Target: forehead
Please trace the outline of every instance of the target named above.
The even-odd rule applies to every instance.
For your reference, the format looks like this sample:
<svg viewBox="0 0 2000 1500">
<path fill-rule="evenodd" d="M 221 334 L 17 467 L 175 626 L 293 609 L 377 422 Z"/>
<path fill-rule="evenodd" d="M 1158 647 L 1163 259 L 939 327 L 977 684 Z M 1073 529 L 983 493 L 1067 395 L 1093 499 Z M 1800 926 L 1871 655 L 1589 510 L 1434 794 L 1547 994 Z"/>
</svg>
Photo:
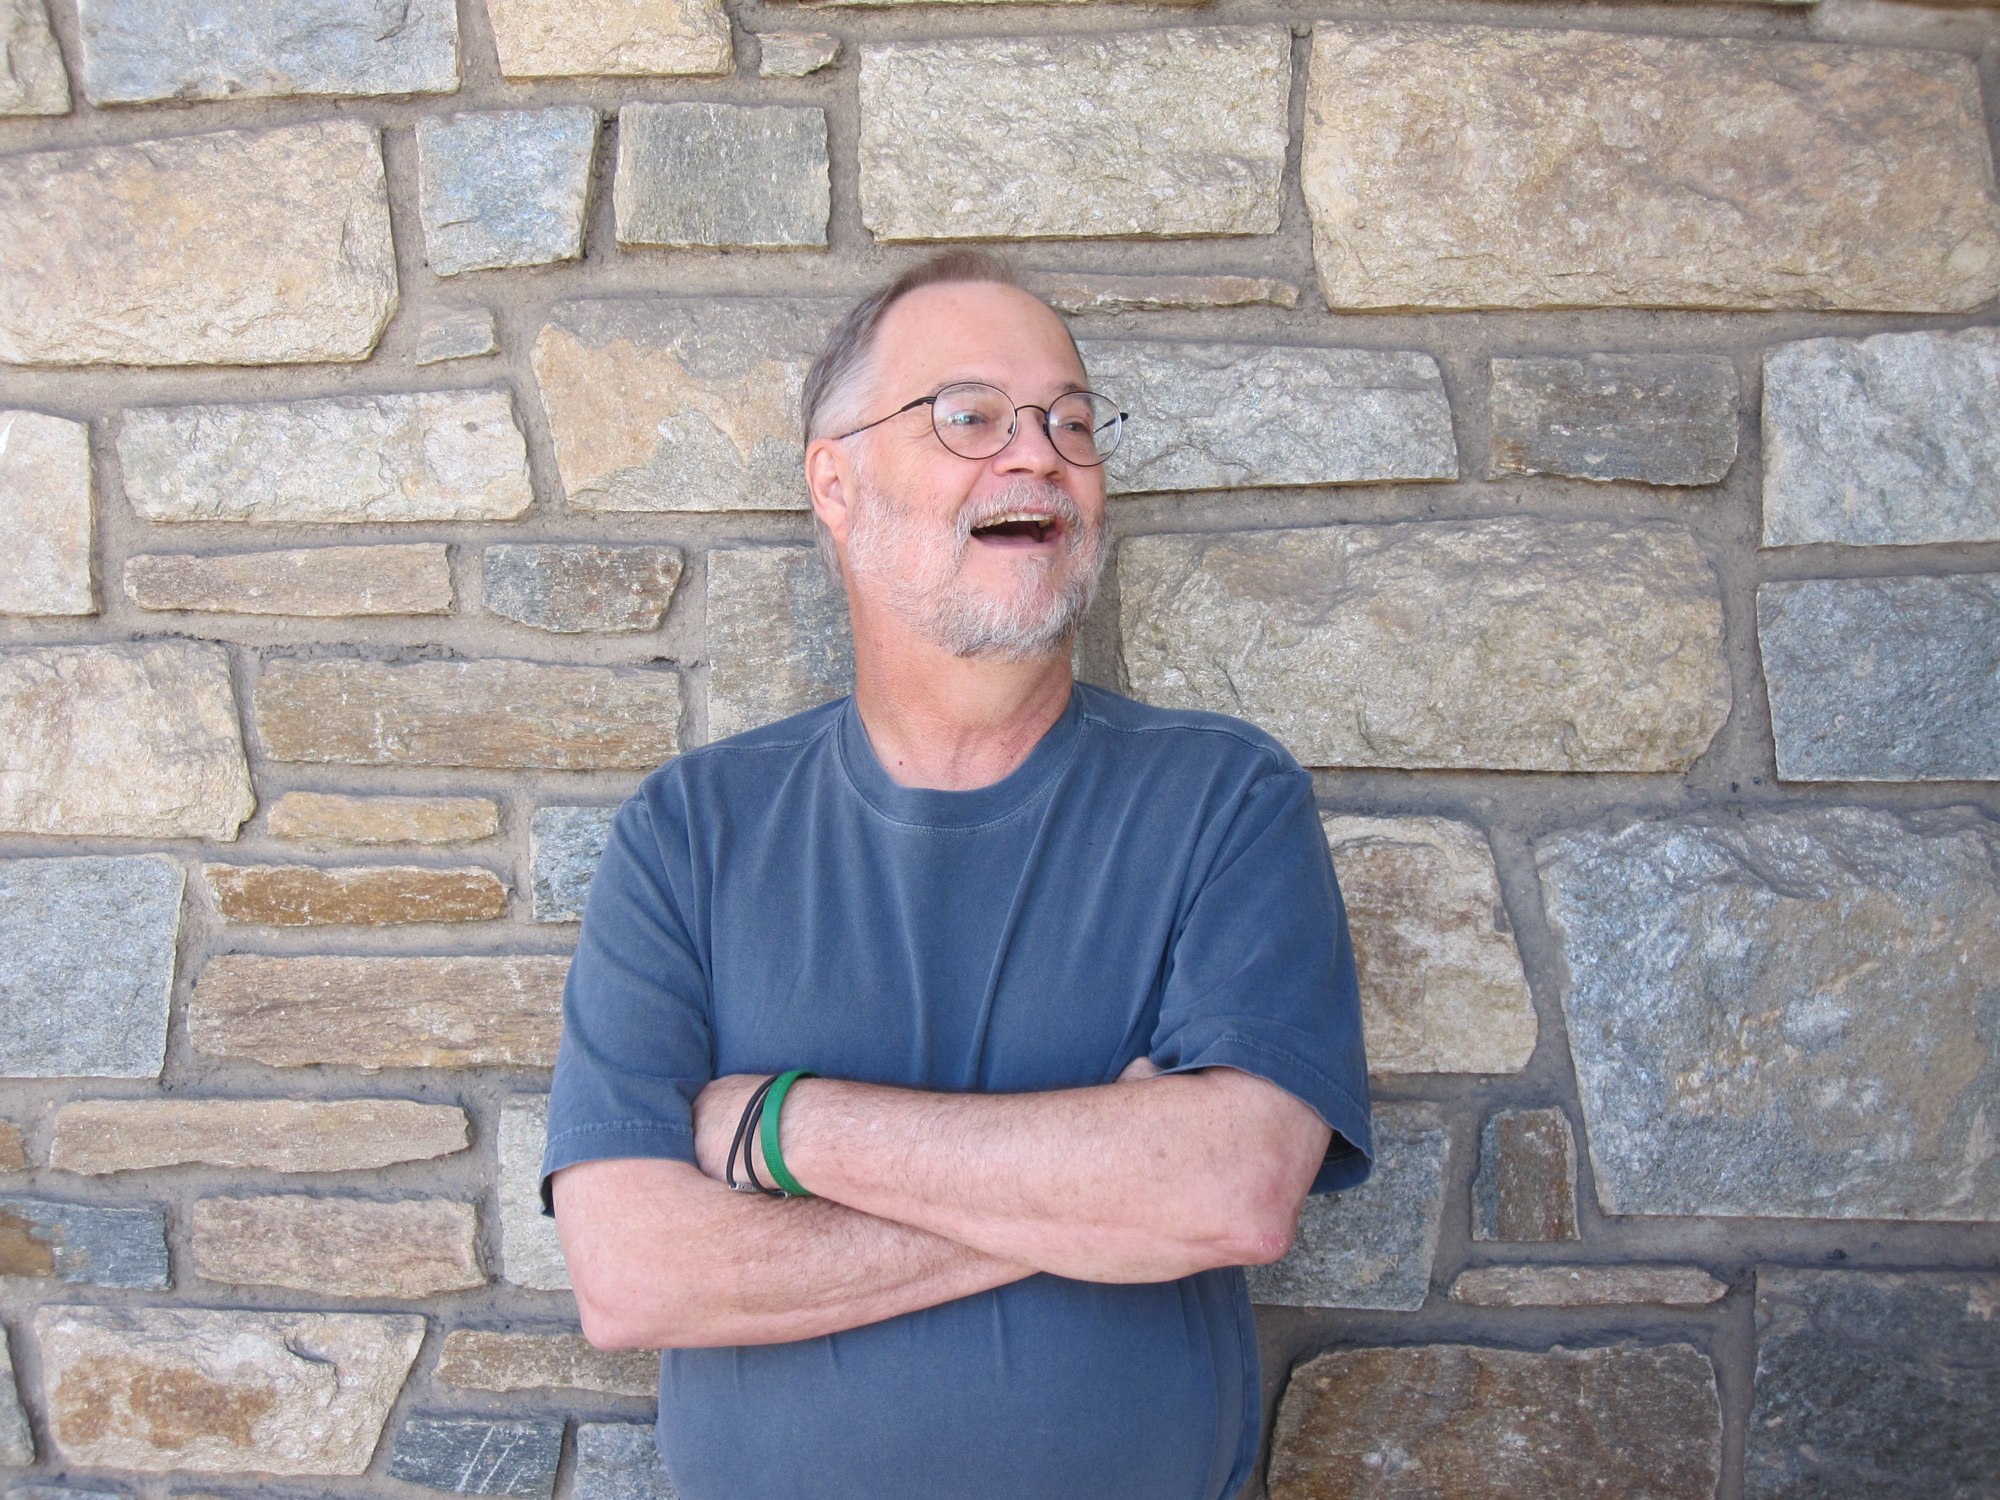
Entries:
<svg viewBox="0 0 2000 1500">
<path fill-rule="evenodd" d="M 877 331 L 876 366 L 883 379 L 893 384 L 930 387 L 949 380 L 976 379 L 999 385 L 1020 399 L 1028 399 L 1031 386 L 1038 395 L 1081 386 L 1085 375 L 1065 325 L 1048 307 L 1026 292 L 1000 283 L 934 284 L 909 293 L 890 308 Z"/>
</svg>

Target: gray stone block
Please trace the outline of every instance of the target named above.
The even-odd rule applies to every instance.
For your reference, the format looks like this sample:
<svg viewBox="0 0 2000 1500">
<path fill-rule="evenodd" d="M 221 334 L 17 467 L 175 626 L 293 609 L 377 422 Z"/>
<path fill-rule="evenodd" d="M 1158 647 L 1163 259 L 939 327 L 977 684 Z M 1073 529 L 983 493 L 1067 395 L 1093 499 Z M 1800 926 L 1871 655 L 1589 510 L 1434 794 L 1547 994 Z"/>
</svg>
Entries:
<svg viewBox="0 0 2000 1500">
<path fill-rule="evenodd" d="M 1492 1116 L 1482 1129 L 1478 1164 L 1473 1187 L 1473 1239 L 1483 1241 L 1536 1242 L 1579 1239 L 1575 1206 L 1575 1144 L 1567 1118 L 1559 1108 L 1503 1111 Z"/>
<path fill-rule="evenodd" d="M 579 1423 L 576 1436 L 576 1465 L 571 1500 L 677 1500 L 677 1492 L 667 1478 L 651 1425 L 629 1423 L 585 1423 Z"/>
<path fill-rule="evenodd" d="M 184 875 L 179 865 L 162 855 L 0 861 L 0 1077 L 157 1077 L 163 1065 Z"/>
<path fill-rule="evenodd" d="M 683 553 L 672 547 L 571 544 L 516 544 L 487 547 L 483 557 L 483 601 L 488 611 L 533 628 L 560 633 L 645 631 L 657 628 L 669 605 L 683 571 Z"/>
<path fill-rule="evenodd" d="M 161 1289 L 170 1285 L 163 1212 L 159 1209 L 68 1204 L 39 1199 L 0 1196 L 0 1275 L 65 1283 L 129 1289 Z"/>
<path fill-rule="evenodd" d="M 1778 776 L 1789 781 L 1914 781 L 2000 778 L 2000 573 L 1927 578 L 1848 579 L 1765 584 L 1757 591 L 1758 634 L 1773 722 Z"/>
<path fill-rule="evenodd" d="M 2000 1037 L 1993 1028 L 1993 976 L 2000 971 L 2000 823 L 1969 808 L 1908 815 L 1841 807 L 1779 812 L 1737 809 L 1555 835 L 1536 846 L 1546 907 L 1566 968 L 1562 994 L 1598 1197 L 1607 1214 L 2000 1221 L 2000 1159 L 1990 1150 L 1991 1107 L 2000 1078 Z"/>
<path fill-rule="evenodd" d="M 853 690 L 853 654 L 845 591 L 828 573 L 811 546 L 716 549 L 707 556 L 707 617 L 710 667 L 708 683 L 708 734 L 713 741 L 801 712 Z"/>
<path fill-rule="evenodd" d="M 1673 486 L 1712 485 L 1724 479 L 1736 456 L 1739 383 L 1733 362 L 1720 356 L 1624 356 L 1595 354 L 1580 358 L 1493 359 L 1490 384 L 1491 476 L 1547 474 L 1601 481 L 1626 480 Z"/>
<path fill-rule="evenodd" d="M 2000 1320 L 2000 1278 L 1990 1274 L 1893 1274 L 1773 1269 L 1758 1272 L 1758 1353 L 1745 1463 L 1744 1493 L 1751 1500 L 1834 1500 L 1893 1500 L 1897 1497 L 1969 1497 L 1991 1495 L 2000 1472 Z"/>
<path fill-rule="evenodd" d="M 457 90 L 457 10 L 451 0 L 285 0 L 79 0 L 85 93 L 97 104 L 174 100 L 449 93 Z"/>
<path fill-rule="evenodd" d="M 95 507 L 88 425 L 30 411 L 0 410 L 0 553 L 8 562 L 0 577 L 0 615 L 81 616 L 97 612 L 91 565 Z"/>
<path fill-rule="evenodd" d="M 531 871 L 534 918 L 537 922 L 580 921 L 591 881 L 603 853 L 617 809 L 613 807 L 549 806 L 536 809 L 531 824 Z"/>
<path fill-rule="evenodd" d="M 495 352 L 498 346 L 494 317 L 489 310 L 480 308 L 439 313 L 428 320 L 420 331 L 413 361 L 421 366 L 481 356 Z"/>
<path fill-rule="evenodd" d="M 572 106 L 472 113 L 421 119 L 416 126 L 421 211 L 428 264 L 441 277 L 474 270 L 544 264 L 582 257 L 584 216 L 600 117 L 594 108 Z"/>
<path fill-rule="evenodd" d="M 832 64 L 840 54 L 841 42 L 837 36 L 819 33 L 764 33 L 759 38 L 759 77 L 803 78 Z"/>
<path fill-rule="evenodd" d="M 11 1466 L 32 1464 L 34 1457 L 34 1448 L 31 1430 L 20 1402 L 8 1335 L 0 1328 L 0 1463 Z M 10 1491 L 10 1499 L 16 1491 Z"/>
<path fill-rule="evenodd" d="M 71 109 L 68 76 L 50 26 L 44 0 L 0 0 L 0 115 L 64 115 Z"/>
<path fill-rule="evenodd" d="M 450 1493 L 549 1498 L 553 1493 L 563 1434 L 562 1420 L 534 1421 L 416 1415 L 408 1419 L 398 1435 L 389 1473 L 392 1477 Z"/>
<path fill-rule="evenodd" d="M 627 104 L 620 112 L 614 200 L 617 242 L 630 246 L 762 248 L 825 247 L 831 202 L 825 114 L 816 108 L 695 103 Z"/>
<path fill-rule="evenodd" d="M 2000 539 L 2000 330 L 1980 328 L 1951 333 L 1884 334 L 1864 339 L 1827 338 L 1783 345 L 1766 353 L 1763 380 L 1763 542 L 1770 547 L 1806 544 L 1907 545 Z"/>
<path fill-rule="evenodd" d="M 508 1283 L 540 1290 L 569 1290 L 571 1283 L 554 1220 L 542 1213 L 539 1188 L 540 1168 L 547 1132 L 547 1096 L 519 1096 L 506 1102 L 502 1109 L 498 1145 L 502 1276 Z"/>
</svg>

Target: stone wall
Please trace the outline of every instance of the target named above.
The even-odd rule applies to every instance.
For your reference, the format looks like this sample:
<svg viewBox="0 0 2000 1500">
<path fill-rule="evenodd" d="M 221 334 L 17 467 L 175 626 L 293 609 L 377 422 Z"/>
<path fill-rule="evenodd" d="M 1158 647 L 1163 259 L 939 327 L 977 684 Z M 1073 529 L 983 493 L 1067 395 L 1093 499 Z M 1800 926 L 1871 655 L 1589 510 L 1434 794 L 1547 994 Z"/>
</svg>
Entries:
<svg viewBox="0 0 2000 1500">
<path fill-rule="evenodd" d="M 1085 676 L 1154 701 L 1247 714 L 1312 766 L 1357 931 L 1379 1105 L 1380 1168 L 1364 1189 L 1309 1205 L 1294 1254 L 1257 1273 L 1270 1452 L 1253 1497 L 1987 1495 L 2000 1461 L 2000 318 L 2000 13 L 1991 4 L 1222 0 L 1173 4 L 805 4 L 774 0 L 0 0 L 0 1252 L 0 1487 L 8 1495 L 653 1495 L 650 1360 L 587 1350 L 532 1183 L 566 953 L 610 809 L 662 758 L 843 691 L 850 659 L 838 602 L 812 559 L 792 418 L 805 363 L 838 306 L 945 240 L 1004 240 L 1076 322 L 1098 384 L 1136 414 L 1112 473 L 1116 571 L 1081 645 Z"/>
</svg>

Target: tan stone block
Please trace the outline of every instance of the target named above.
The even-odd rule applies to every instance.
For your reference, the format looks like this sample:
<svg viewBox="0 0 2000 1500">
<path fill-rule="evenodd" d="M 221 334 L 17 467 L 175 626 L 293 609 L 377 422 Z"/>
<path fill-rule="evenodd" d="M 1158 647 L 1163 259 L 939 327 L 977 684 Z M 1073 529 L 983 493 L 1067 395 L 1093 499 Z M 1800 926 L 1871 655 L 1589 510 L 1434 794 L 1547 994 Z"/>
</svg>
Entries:
<svg viewBox="0 0 2000 1500">
<path fill-rule="evenodd" d="M 91 573 L 94 497 L 87 425 L 31 411 L 0 411 L 0 555 L 8 560 L 0 575 L 0 615 L 90 615 L 97 611 Z"/>
<path fill-rule="evenodd" d="M 503 76 L 510 78 L 588 76 L 716 75 L 731 72 L 733 57 L 730 22 L 719 0 L 522 0 L 486 0 Z"/>
<path fill-rule="evenodd" d="M 540 1211 L 540 1169 L 548 1128 L 548 1100 L 546 1094 L 510 1097 L 502 1106 L 497 1146 L 501 1254 L 500 1277 L 510 1284 L 538 1290 L 569 1290 L 572 1285 L 555 1221 Z"/>
<path fill-rule="evenodd" d="M 1473 1238 L 1477 1241 L 1541 1242 L 1579 1239 L 1575 1201 L 1576 1161 L 1574 1138 L 1566 1115 L 1557 1106 L 1543 1109 L 1504 1110 L 1492 1115 L 1482 1130 L 1478 1164 L 1473 1187 Z"/>
<path fill-rule="evenodd" d="M 49 1433 L 62 1459 L 70 1464 L 164 1473 L 192 1471 L 294 1475 L 359 1475 L 368 1467 L 391 1409 L 421 1345 L 425 1324 L 422 1316 L 206 1310 L 162 1307 L 43 1307 L 35 1315 Z"/>
<path fill-rule="evenodd" d="M 15 1122 L 0 1119 L 0 1171 L 22 1171 L 28 1166 L 22 1131 Z"/>
<path fill-rule="evenodd" d="M 1949 52 L 1410 23 L 1364 28 L 1321 22 L 1314 28 L 1302 173 L 1325 300 L 1335 309 L 1623 306 L 1960 311 L 2000 294 L 2000 213 L 1975 61 Z"/>
<path fill-rule="evenodd" d="M 226 955 L 211 960 L 202 972 L 189 1008 L 189 1029 L 196 1051 L 209 1056 L 249 1059 L 278 1067 L 341 1065 L 370 1069 L 404 1067 L 551 1067 L 560 1031 L 561 990 L 570 960 L 560 955 L 428 957 L 373 957 Z"/>
<path fill-rule="evenodd" d="M 317 617 L 448 614 L 454 604 L 447 545 L 421 544 L 318 548 L 208 556 L 189 554 L 142 554 L 127 559 L 123 583 L 127 594 L 141 609 Z"/>
<path fill-rule="evenodd" d="M 50 1154 L 50 1167 L 84 1176 L 197 1164 L 288 1172 L 358 1171 L 454 1154 L 469 1145 L 468 1121 L 462 1108 L 394 1099 L 164 1099 L 82 1100 L 58 1108 Z"/>
<path fill-rule="evenodd" d="M 659 1353 L 645 1350 L 598 1351 L 576 1333 L 545 1334 L 458 1329 L 447 1335 L 437 1364 L 436 1377 L 442 1383 L 464 1389 L 498 1392 L 558 1389 L 587 1391 L 600 1394 L 651 1397 L 658 1393 Z"/>
<path fill-rule="evenodd" d="M 416 1199 L 385 1202 L 293 1195 L 217 1197 L 198 1200 L 192 1213 L 192 1253 L 195 1272 L 207 1280 L 231 1284 L 278 1286 L 326 1297 L 417 1298 L 483 1286 L 487 1280 L 477 1254 L 477 1213 L 472 1204 L 439 1199 Z"/>
<path fill-rule="evenodd" d="M 271 808 L 266 827 L 273 838 L 319 844 L 368 846 L 403 843 L 436 845 L 483 840 L 499 832 L 499 808 L 491 798 L 478 797 L 361 796 L 300 791 L 283 794 Z"/>
<path fill-rule="evenodd" d="M 33 648 L 0 654 L 0 745 L 6 746 L 7 771 L 0 775 L 0 832 L 230 840 L 255 808 L 226 653 L 219 647 L 172 641 L 122 645 Z"/>
<path fill-rule="evenodd" d="M 1712 1304 L 1728 1292 L 1728 1285 L 1691 1266 L 1600 1266 L 1523 1265 L 1482 1267 L 1461 1272 L 1449 1291 L 1452 1300 L 1475 1306 L 1597 1307 L 1646 1304 L 1690 1307 Z"/>
<path fill-rule="evenodd" d="M 676 753 L 681 700 L 679 676 L 672 671 L 541 664 L 521 661 L 429 661 L 398 665 L 349 658 L 275 661 L 266 664 L 254 698 L 258 732 L 273 759 L 290 762 L 556 770 L 650 769 Z"/>
<path fill-rule="evenodd" d="M 1493 856 L 1484 838 L 1466 825 L 1442 818 L 1326 817 L 1322 821 L 1346 903 L 1360 981 L 1370 1070 L 1379 1074 L 1409 1072 L 1506 1073 L 1524 1068 L 1536 1043 L 1537 1023 L 1519 954 L 1502 903 Z"/>
<path fill-rule="evenodd" d="M 397 302 L 397 286 L 384 171 L 376 127 L 358 120 L 331 121 L 12 157 L 0 179 L 0 240 L 10 251 L 0 262 L 0 363 L 180 365 L 259 364 L 361 360 L 370 355 Z"/>
<path fill-rule="evenodd" d="M 477 867 L 445 869 L 411 866 L 327 868 L 301 865 L 242 866 L 207 864 L 202 871 L 224 921 L 284 926 L 485 921 L 507 915 L 507 887 L 492 871 Z"/>
<path fill-rule="evenodd" d="M 0 115 L 59 115 L 68 113 L 71 105 L 67 73 L 48 20 L 44 0 L 0 0 Z"/>
<path fill-rule="evenodd" d="M 1228 275 L 1049 275 L 1034 278 L 1033 289 L 1058 310 L 1070 314 L 1215 308 L 1264 305 L 1292 309 L 1299 303 L 1299 289 L 1294 284 L 1270 278 Z"/>
</svg>

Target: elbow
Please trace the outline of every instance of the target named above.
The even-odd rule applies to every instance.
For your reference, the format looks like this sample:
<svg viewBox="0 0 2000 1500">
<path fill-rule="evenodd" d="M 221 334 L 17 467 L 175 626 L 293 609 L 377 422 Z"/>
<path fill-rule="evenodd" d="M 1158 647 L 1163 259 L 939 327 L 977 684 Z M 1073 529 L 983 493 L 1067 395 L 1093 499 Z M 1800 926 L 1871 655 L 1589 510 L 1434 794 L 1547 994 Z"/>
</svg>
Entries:
<svg viewBox="0 0 2000 1500">
<path fill-rule="evenodd" d="M 641 1319 L 633 1308 L 622 1305 L 615 1299 L 589 1295 L 580 1284 L 575 1291 L 581 1330 L 585 1339 L 593 1348 L 606 1352 L 667 1347 L 668 1343 L 660 1337 L 657 1319 Z"/>
<path fill-rule="evenodd" d="M 1292 1173 L 1273 1169 L 1265 1172 L 1246 1172 L 1231 1192 L 1223 1215 L 1213 1229 L 1218 1265 L 1267 1265 L 1281 1260 L 1294 1248 L 1304 1196 Z"/>
</svg>

